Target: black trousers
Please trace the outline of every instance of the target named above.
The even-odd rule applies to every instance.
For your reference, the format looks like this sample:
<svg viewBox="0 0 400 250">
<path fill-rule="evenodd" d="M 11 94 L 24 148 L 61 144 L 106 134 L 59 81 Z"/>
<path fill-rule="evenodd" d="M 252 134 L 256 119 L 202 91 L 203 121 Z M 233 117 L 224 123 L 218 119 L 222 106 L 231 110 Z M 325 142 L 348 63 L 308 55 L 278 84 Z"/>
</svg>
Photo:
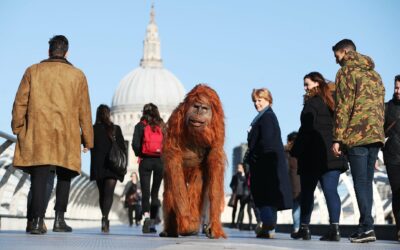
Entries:
<svg viewBox="0 0 400 250">
<path fill-rule="evenodd" d="M 240 200 L 241 196 L 236 196 L 232 209 L 232 219 L 231 224 L 235 224 L 236 212 L 237 212 L 238 202 Z"/>
<path fill-rule="evenodd" d="M 247 205 L 247 212 L 249 219 L 249 225 L 253 224 L 252 223 L 252 215 L 251 210 L 252 208 L 250 202 L 250 195 L 243 195 L 240 199 L 240 206 L 237 223 L 239 224 L 243 224 L 245 206 Z"/>
<path fill-rule="evenodd" d="M 387 173 L 392 191 L 392 210 L 395 218 L 397 230 L 400 230 L 400 165 L 388 164 L 386 164 Z"/>
<path fill-rule="evenodd" d="M 54 187 L 54 185 L 55 171 L 50 171 L 47 179 L 46 188 L 46 194 L 45 198 L 46 200 L 44 210 L 44 215 L 48 205 L 51 195 L 52 191 Z M 28 194 L 27 207 L 27 218 L 29 221 L 33 220 L 34 217 L 32 213 L 32 186 L 31 184 L 30 189 Z"/>
<path fill-rule="evenodd" d="M 44 217 L 46 210 L 46 199 L 47 195 L 46 188 L 50 170 L 52 168 L 56 166 L 49 165 L 44 165 L 40 166 L 34 166 L 30 167 L 29 172 L 31 176 L 32 203 L 32 217 Z M 67 207 L 68 203 L 71 179 L 75 176 L 75 172 L 61 167 L 56 167 L 57 183 L 56 190 L 56 201 L 54 209 L 58 212 L 66 212 Z"/>
<path fill-rule="evenodd" d="M 135 213 L 135 222 L 138 223 L 141 221 L 142 217 L 141 205 L 139 204 L 136 204 L 128 206 L 128 211 L 129 225 L 132 225 L 133 223 L 133 210 Z"/>
<path fill-rule="evenodd" d="M 142 213 L 149 212 L 152 219 L 156 218 L 158 214 L 158 210 L 161 204 L 159 198 L 158 200 L 158 195 L 163 176 L 163 166 L 161 158 L 143 158 L 140 163 L 139 168 L 139 172 L 142 194 Z M 152 185 L 151 184 L 151 176 L 153 176 L 153 180 Z M 150 203 L 150 196 L 151 198 L 151 206 Z M 150 191 L 150 184 L 152 189 Z"/>
<path fill-rule="evenodd" d="M 103 216 L 107 218 L 111 209 L 113 201 L 114 192 L 117 180 L 113 178 L 105 178 L 107 179 L 98 180 L 96 181 L 99 192 L 99 205 Z"/>
</svg>

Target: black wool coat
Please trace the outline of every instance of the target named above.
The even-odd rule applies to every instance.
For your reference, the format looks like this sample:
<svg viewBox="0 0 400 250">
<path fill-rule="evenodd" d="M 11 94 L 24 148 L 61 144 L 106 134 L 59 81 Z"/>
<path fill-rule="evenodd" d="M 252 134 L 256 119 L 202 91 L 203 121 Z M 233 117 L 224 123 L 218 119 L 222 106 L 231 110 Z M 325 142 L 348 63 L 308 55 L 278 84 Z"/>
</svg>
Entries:
<svg viewBox="0 0 400 250">
<path fill-rule="evenodd" d="M 144 157 L 142 153 L 142 144 L 144 133 L 145 126 L 143 122 L 140 122 L 135 125 L 133 137 L 132 142 L 132 148 L 135 154 L 135 156 L 143 158 Z"/>
<path fill-rule="evenodd" d="M 385 144 L 383 151 L 384 160 L 385 164 L 400 165 L 400 101 L 396 100 L 397 99 L 393 99 L 385 104 L 385 124 L 384 122 L 385 136 L 388 138 Z"/>
<path fill-rule="evenodd" d="M 243 175 L 239 172 L 237 172 L 232 178 L 230 184 L 230 188 L 231 188 L 233 193 L 236 193 L 236 195 L 241 197 L 243 196 L 247 196 L 250 194 L 249 189 L 247 182 L 246 176 L 243 173 Z"/>
<path fill-rule="evenodd" d="M 94 134 L 94 146 L 91 150 L 90 180 L 102 180 L 106 178 L 113 178 L 123 182 L 124 176 L 120 176 L 111 171 L 108 166 L 108 155 L 112 145 L 111 140 L 108 135 L 104 124 L 96 124 L 93 126 Z M 121 149 L 126 152 L 126 148 L 124 140 L 121 129 L 118 125 L 114 125 L 116 140 Z"/>
<path fill-rule="evenodd" d="M 253 124 L 248 133 L 248 155 L 247 161 L 250 166 L 250 180 L 251 192 L 253 196 L 256 207 L 269 206 L 273 206 L 280 210 L 288 209 L 292 208 L 292 195 L 291 184 L 289 179 L 287 163 L 281 136 L 281 132 L 277 118 L 272 109 L 268 108 L 257 121 Z"/>
<path fill-rule="evenodd" d="M 331 170 L 338 170 L 344 172 L 348 169 L 348 164 L 346 160 L 343 156 L 335 157 L 331 149 L 333 142 L 333 113 L 324 102 L 322 98 L 319 95 L 315 95 L 305 102 L 301 115 L 301 126 L 299 130 L 298 135 L 290 152 L 292 156 L 296 157 L 298 160 L 298 172 L 300 175 L 305 174 L 314 174 L 319 175 Z"/>
</svg>

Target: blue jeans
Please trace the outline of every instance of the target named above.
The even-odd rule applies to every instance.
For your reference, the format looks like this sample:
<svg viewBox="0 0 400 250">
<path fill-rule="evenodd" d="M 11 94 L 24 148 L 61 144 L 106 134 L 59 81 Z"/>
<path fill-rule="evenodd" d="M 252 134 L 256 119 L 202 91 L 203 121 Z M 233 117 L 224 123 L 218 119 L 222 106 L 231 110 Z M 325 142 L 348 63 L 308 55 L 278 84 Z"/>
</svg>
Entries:
<svg viewBox="0 0 400 250">
<path fill-rule="evenodd" d="M 276 207 L 268 206 L 258 207 L 260 213 L 260 217 L 263 224 L 263 225 L 274 226 L 276 225 L 277 221 L 277 209 Z"/>
<path fill-rule="evenodd" d="M 293 226 L 293 232 L 297 232 L 299 230 L 300 226 L 300 199 L 294 199 L 293 202 L 292 212 Z"/>
<path fill-rule="evenodd" d="M 351 172 L 353 180 L 355 192 L 360 213 L 359 224 L 360 229 L 364 231 L 373 230 L 373 223 L 374 221 L 371 212 L 372 211 L 373 197 L 372 185 L 374 173 L 374 168 L 378 153 L 380 147 L 367 145 L 365 146 L 361 146 L 353 147 L 348 150 L 348 159 L 350 163 Z"/>
<path fill-rule="evenodd" d="M 328 171 L 322 174 L 304 174 L 300 175 L 301 185 L 301 224 L 309 224 L 311 216 L 313 210 L 314 200 L 314 192 L 319 180 L 326 200 L 329 216 L 329 223 L 339 223 L 340 214 L 341 210 L 341 203 L 339 195 L 337 190 L 339 178 L 341 173 L 339 170 L 331 170 L 333 171 Z"/>
</svg>

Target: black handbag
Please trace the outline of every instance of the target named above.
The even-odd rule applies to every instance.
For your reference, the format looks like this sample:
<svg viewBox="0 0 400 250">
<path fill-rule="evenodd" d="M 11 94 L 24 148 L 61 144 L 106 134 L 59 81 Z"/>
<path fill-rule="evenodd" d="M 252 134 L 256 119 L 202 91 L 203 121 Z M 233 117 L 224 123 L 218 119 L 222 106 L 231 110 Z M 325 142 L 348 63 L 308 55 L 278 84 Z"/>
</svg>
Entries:
<svg viewBox="0 0 400 250">
<path fill-rule="evenodd" d="M 124 176 L 127 172 L 127 156 L 125 152 L 120 148 L 116 140 L 115 130 L 115 126 L 113 129 L 112 143 L 108 158 L 108 163 L 109 169 L 119 176 Z"/>
<path fill-rule="evenodd" d="M 237 195 L 236 193 L 232 193 L 232 194 L 229 200 L 227 205 L 230 207 L 234 207 L 237 201 Z"/>
</svg>

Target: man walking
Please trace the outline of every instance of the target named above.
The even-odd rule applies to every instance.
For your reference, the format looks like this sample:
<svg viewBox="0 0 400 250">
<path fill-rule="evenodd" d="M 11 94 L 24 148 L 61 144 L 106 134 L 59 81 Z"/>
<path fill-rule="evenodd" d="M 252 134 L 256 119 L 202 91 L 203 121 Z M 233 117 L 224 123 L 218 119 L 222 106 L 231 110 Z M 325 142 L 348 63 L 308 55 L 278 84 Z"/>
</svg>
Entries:
<svg viewBox="0 0 400 250">
<path fill-rule="evenodd" d="M 356 243 L 370 242 L 376 240 L 373 224 L 373 218 L 371 214 L 373 199 L 372 185 L 374 173 L 374 167 L 379 149 L 383 145 L 384 139 L 384 132 L 383 128 L 384 118 L 384 96 L 385 90 L 380 76 L 374 69 L 374 62 L 367 56 L 362 55 L 357 52 L 355 44 L 350 39 L 344 39 L 339 42 L 332 48 L 337 62 L 341 67 L 337 73 L 336 78 L 336 104 L 334 122 L 334 142 L 332 146 L 333 153 L 338 156 L 344 151 L 347 155 L 350 164 L 358 206 L 360 214 L 358 230 L 350 236 L 350 241 Z"/>
<path fill-rule="evenodd" d="M 32 214 L 33 218 L 31 234 L 45 234 L 44 221 L 46 198 L 46 185 L 50 169 L 55 167 L 57 178 L 54 231 L 59 232 L 69 232 L 73 230 L 65 223 L 64 216 L 67 208 L 71 179 L 81 172 L 81 157 L 80 152 L 81 142 L 84 146 L 84 152 L 93 147 L 93 136 L 90 103 L 86 78 L 83 72 L 73 66 L 66 58 L 69 44 L 66 36 L 58 35 L 49 40 L 49 58 L 26 69 L 15 97 L 12 114 L 12 130 L 17 136 L 13 165 L 28 172 L 31 176 L 32 194 Z"/>
</svg>

